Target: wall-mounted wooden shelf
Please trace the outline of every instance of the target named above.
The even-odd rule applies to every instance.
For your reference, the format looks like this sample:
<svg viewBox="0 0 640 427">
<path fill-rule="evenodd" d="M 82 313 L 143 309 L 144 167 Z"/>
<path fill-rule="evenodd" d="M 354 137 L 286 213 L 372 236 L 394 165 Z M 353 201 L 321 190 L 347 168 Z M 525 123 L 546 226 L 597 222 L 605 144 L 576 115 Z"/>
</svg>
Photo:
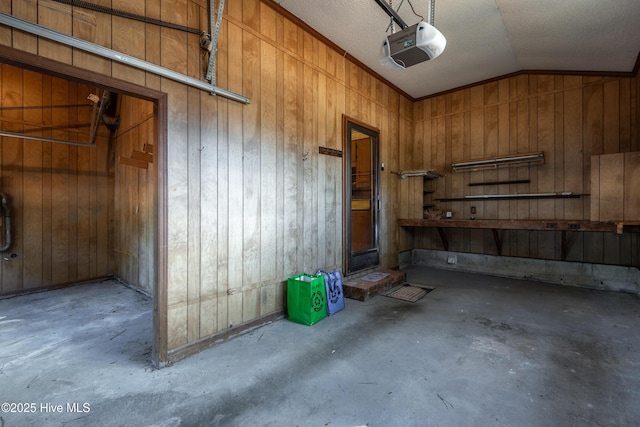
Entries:
<svg viewBox="0 0 640 427">
<path fill-rule="evenodd" d="M 432 169 L 420 169 L 416 170 L 405 170 L 397 172 L 390 172 L 397 175 L 402 179 L 409 177 L 424 177 L 432 179 L 444 176 L 436 171 Z"/>
<path fill-rule="evenodd" d="M 544 152 L 533 152 L 531 153 L 517 154 L 511 155 L 488 158 L 477 159 L 453 163 L 451 165 L 453 172 L 470 172 L 491 169 L 495 169 L 501 167 L 524 166 L 528 166 L 544 164 Z"/>
<path fill-rule="evenodd" d="M 522 184 L 528 184 L 532 181 L 528 179 L 524 179 L 526 180 L 518 180 L 500 181 L 496 181 L 478 182 L 470 183 L 467 185 L 472 186 L 486 186 L 501 185 Z"/>
<path fill-rule="evenodd" d="M 470 201 L 499 200 L 537 199 L 554 199 L 575 198 L 579 198 L 585 196 L 589 196 L 589 194 L 559 193 L 534 193 L 530 194 L 509 194 L 481 195 L 465 196 L 461 198 L 440 198 L 434 200 L 445 202 Z"/>
</svg>

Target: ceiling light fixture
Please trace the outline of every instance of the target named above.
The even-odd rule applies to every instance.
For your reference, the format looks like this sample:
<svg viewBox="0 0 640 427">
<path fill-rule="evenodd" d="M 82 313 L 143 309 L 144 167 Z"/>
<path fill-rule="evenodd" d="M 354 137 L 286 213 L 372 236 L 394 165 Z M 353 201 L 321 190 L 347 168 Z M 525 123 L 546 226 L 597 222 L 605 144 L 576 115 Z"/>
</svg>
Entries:
<svg viewBox="0 0 640 427">
<path fill-rule="evenodd" d="M 412 26 L 403 26 L 404 22 L 400 19 L 390 6 L 382 8 L 389 14 L 393 21 L 398 22 L 402 29 L 398 32 L 394 32 L 385 38 L 382 44 L 381 55 L 381 63 L 386 66 L 396 69 L 403 69 L 438 57 L 444 50 L 446 46 L 446 39 L 442 33 L 433 26 L 433 21 L 435 5 L 435 0 L 431 0 L 429 15 L 430 23 L 422 21 Z M 381 0 L 376 0 L 379 5 L 383 1 Z"/>
</svg>

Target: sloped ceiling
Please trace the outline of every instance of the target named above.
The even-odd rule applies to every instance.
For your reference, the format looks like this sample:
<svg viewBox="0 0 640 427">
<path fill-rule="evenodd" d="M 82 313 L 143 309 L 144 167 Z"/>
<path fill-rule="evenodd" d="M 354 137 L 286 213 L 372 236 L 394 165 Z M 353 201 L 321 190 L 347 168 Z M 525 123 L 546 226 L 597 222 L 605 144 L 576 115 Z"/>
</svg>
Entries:
<svg viewBox="0 0 640 427">
<path fill-rule="evenodd" d="M 390 70 L 380 65 L 380 50 L 391 18 L 373 0 L 276 0 L 277 3 L 411 97 L 415 99 L 519 71 L 562 71 L 617 73 L 632 73 L 640 51 L 640 0 L 440 0 L 435 2 L 434 26 L 444 34 L 447 40 L 446 50 L 437 58 L 402 70 Z M 422 20 L 413 13 L 409 0 L 393 0 L 393 7 L 409 26 Z M 411 0 L 414 10 L 428 22 L 429 0 Z"/>
</svg>

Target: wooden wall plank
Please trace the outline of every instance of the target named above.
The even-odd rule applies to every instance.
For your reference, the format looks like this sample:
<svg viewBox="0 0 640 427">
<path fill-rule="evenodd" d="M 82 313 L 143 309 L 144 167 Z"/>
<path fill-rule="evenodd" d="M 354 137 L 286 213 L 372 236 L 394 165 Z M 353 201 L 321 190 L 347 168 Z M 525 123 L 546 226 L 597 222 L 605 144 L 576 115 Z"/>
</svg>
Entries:
<svg viewBox="0 0 640 427">
<path fill-rule="evenodd" d="M 190 87 L 187 94 L 188 98 L 188 127 L 187 131 L 188 145 L 188 207 L 188 275 L 187 279 L 188 295 L 187 320 L 188 342 L 194 341 L 204 337 L 200 329 L 202 322 L 201 315 L 204 297 L 201 290 L 203 283 L 202 278 L 203 256 L 202 225 L 203 206 L 202 189 L 203 185 L 202 180 L 201 158 L 204 145 L 202 133 L 201 110 L 201 91 Z M 205 10 L 198 4 L 189 0 L 186 5 L 187 26 L 199 28 L 208 22 L 205 18 Z M 204 66 L 200 63 L 201 53 L 196 49 L 187 47 L 187 62 L 186 72 L 190 77 L 199 78 L 204 75 Z M 200 36 L 188 33 L 186 42 L 188 46 L 198 46 L 200 42 Z M 203 15 L 201 20 L 200 14 L 201 10 Z"/>
<path fill-rule="evenodd" d="M 555 180 L 554 168 L 555 160 L 555 148 L 554 144 L 555 128 L 554 96 L 552 91 L 553 79 L 546 79 L 537 87 L 540 92 L 537 105 L 537 145 L 535 149 L 544 153 L 545 157 L 545 164 L 531 171 L 537 178 L 537 192 L 554 192 Z M 539 258 L 555 259 L 555 236 L 550 233 L 539 232 L 537 236 L 537 253 Z M 555 202 L 551 200 L 539 200 L 534 218 L 556 218 Z"/>
<path fill-rule="evenodd" d="M 414 140 L 417 142 L 415 152 L 415 156 L 418 162 L 419 168 L 431 168 L 432 159 L 431 150 L 432 143 L 431 138 L 431 134 L 432 122 L 424 120 L 427 109 L 430 116 L 431 101 L 424 101 L 414 104 L 413 115 L 414 123 Z M 419 179 L 422 189 L 416 188 L 416 201 L 423 205 L 427 200 L 432 201 L 436 194 L 424 195 L 425 179 Z M 420 233 L 415 233 L 415 240 L 421 242 L 429 238 L 430 234 L 428 230 L 420 230 Z M 420 206 L 422 209 L 417 212 L 416 218 L 424 218 L 426 207 Z M 388 114 L 384 124 L 388 125 Z M 436 186 L 432 187 L 437 190 Z M 418 182 L 415 187 L 418 187 Z M 422 245 L 423 243 L 417 243 Z"/>
<path fill-rule="evenodd" d="M 188 238 L 189 199 L 188 194 L 189 183 L 188 168 L 188 141 L 186 140 L 188 131 L 188 91 L 185 86 L 163 79 L 161 83 L 164 90 L 172 94 L 168 107 L 170 116 L 177 120 L 167 130 L 169 143 L 167 148 L 168 168 L 173 171 L 167 178 L 167 186 L 173 202 L 169 204 L 167 216 L 168 226 L 168 239 L 167 256 L 173 261 L 167 266 L 168 280 L 167 310 L 168 322 L 168 348 L 180 347 L 188 342 L 188 284 L 187 280 L 189 263 L 188 250 L 189 245 Z"/>
<path fill-rule="evenodd" d="M 498 148 L 498 155 L 510 155 L 510 122 L 509 118 L 510 110 L 509 102 L 510 96 L 510 84 L 508 79 L 499 80 L 498 89 Z M 498 219 L 504 219 L 509 218 L 510 201 L 498 201 Z M 501 233 L 503 254 L 507 254 L 511 253 L 510 244 L 511 240 L 509 237 L 511 233 Z M 508 181 L 510 173 L 509 168 L 504 168 L 498 171 L 498 181 Z M 509 191 L 512 185 L 505 186 L 497 189 L 498 192 Z"/>
<path fill-rule="evenodd" d="M 590 171 L 591 155 L 599 155 L 604 152 L 603 137 L 603 85 L 598 79 L 596 82 L 586 85 L 583 90 L 583 163 L 584 170 Z M 583 237 L 584 243 L 584 257 L 591 262 L 602 262 L 604 256 L 603 251 L 603 236 L 599 233 L 595 234 L 589 233 Z M 582 191 L 586 193 L 590 191 L 590 173 L 582 173 L 583 179 Z M 582 216 L 588 216 L 591 212 L 585 212 Z M 586 203 L 583 203 L 583 209 L 587 208 Z M 584 82 L 589 82 L 587 78 Z"/>
<path fill-rule="evenodd" d="M 594 161 L 599 161 L 599 165 L 596 169 L 599 174 L 597 178 L 599 185 L 598 194 L 599 192 L 599 215 L 598 220 L 610 221 L 611 220 L 624 220 L 625 194 L 625 157 L 624 153 L 617 154 L 598 156 L 594 157 Z"/>
<path fill-rule="evenodd" d="M 306 81 L 304 73 L 306 67 L 304 62 L 296 62 L 298 76 L 296 92 L 297 99 L 296 122 L 296 154 L 294 160 L 296 167 L 296 178 L 295 178 L 297 189 L 293 203 L 297 206 L 296 212 L 297 216 L 295 221 L 297 234 L 291 237 L 304 241 L 304 214 L 305 210 L 304 205 L 305 201 L 304 170 L 303 158 L 305 153 L 304 146 L 305 128 L 304 130 L 305 99 Z M 296 266 L 294 270 L 295 273 L 301 272 L 305 270 L 304 246 L 296 242 L 295 253 Z M 298 37 L 299 49 L 303 39 Z"/>
<path fill-rule="evenodd" d="M 199 328 L 201 337 L 206 337 L 218 332 L 218 310 L 219 296 L 217 291 L 219 255 L 218 222 L 219 217 L 218 194 L 220 190 L 220 179 L 217 166 L 219 161 L 218 108 L 218 99 L 200 91 L 200 119 L 201 141 L 202 147 L 200 151 L 201 189 L 201 231 L 200 301 L 199 314 L 200 323 Z"/>
<path fill-rule="evenodd" d="M 96 172 L 97 178 L 96 203 L 96 245 L 97 249 L 96 270 L 96 277 L 103 275 L 109 274 L 115 266 L 113 255 L 113 213 L 112 202 L 114 195 L 114 180 L 113 175 L 115 167 L 110 157 L 113 147 L 110 147 L 108 138 L 99 138 L 96 150 Z"/>
<path fill-rule="evenodd" d="M 630 109 L 631 125 L 630 123 L 631 142 L 630 151 L 640 151 L 640 73 L 638 73 L 630 86 L 630 98 L 631 102 Z"/>
<path fill-rule="evenodd" d="M 570 191 L 579 194 L 583 192 L 582 163 L 583 142 L 582 89 L 572 89 L 566 91 L 564 99 L 563 114 L 564 133 L 563 135 L 564 165 L 563 169 L 564 175 L 564 191 Z M 579 200 L 567 200 L 565 203 L 564 219 L 578 219 L 582 218 L 581 204 Z"/>
<path fill-rule="evenodd" d="M 616 153 L 620 151 L 620 141 L 621 131 L 620 127 L 623 120 L 621 116 L 620 84 L 620 80 L 615 80 L 604 83 L 603 89 L 603 145 L 602 152 L 605 154 Z"/>
<path fill-rule="evenodd" d="M 53 237 L 52 243 L 53 259 L 53 282 L 58 283 L 70 282 L 69 261 L 69 241 L 72 236 L 70 234 L 68 209 L 70 205 L 70 193 L 69 182 L 71 178 L 70 161 L 70 145 L 54 144 L 52 148 L 52 167 L 55 172 L 52 182 L 53 203 L 52 207 Z M 59 79 L 54 79 L 52 87 L 52 105 L 66 105 L 70 103 L 68 90 L 69 82 Z M 68 112 L 63 109 L 52 114 L 52 126 L 55 128 L 67 125 L 69 121 Z M 54 131 L 52 136 L 63 139 L 69 136 L 64 131 Z"/>
<path fill-rule="evenodd" d="M 260 30 L 263 35 L 272 42 L 278 43 L 278 20 L 279 16 L 274 9 L 267 5 L 266 3 L 260 2 Z"/>
<path fill-rule="evenodd" d="M 298 234 L 297 223 L 298 212 L 299 207 L 297 198 L 298 188 L 297 173 L 299 159 L 297 145 L 297 120 L 298 100 L 297 89 L 298 85 L 297 61 L 292 57 L 285 54 L 284 63 L 284 81 L 289 83 L 284 86 L 284 99 L 285 103 L 284 110 L 284 172 L 283 176 L 284 182 L 284 191 L 283 195 L 284 207 L 284 276 L 293 276 L 298 269 L 296 250 L 297 246 L 296 238 Z"/>
<path fill-rule="evenodd" d="M 15 3 L 10 13 L 19 18 L 32 22 L 38 22 L 38 6 L 37 2 L 31 1 L 23 1 Z M 38 49 L 38 41 L 37 36 L 23 32 L 14 32 L 13 37 L 13 46 L 17 49 L 36 54 Z"/>
<path fill-rule="evenodd" d="M 68 162 L 67 185 L 69 196 L 67 212 L 68 216 L 68 228 L 69 237 L 68 257 L 69 281 L 77 281 L 78 275 L 78 244 L 77 240 L 79 223 L 78 220 L 78 171 L 78 151 L 79 147 L 73 145 L 68 147 L 69 155 Z M 72 105 L 77 102 L 77 85 L 73 84 L 69 84 L 67 102 Z M 75 126 L 76 113 L 73 108 L 68 109 L 67 126 L 69 127 Z M 65 132 L 65 138 L 74 140 L 77 138 L 69 132 Z"/>
<path fill-rule="evenodd" d="M 45 255 L 53 253 L 52 246 L 53 234 L 52 203 L 53 205 L 52 176 L 52 144 L 43 144 L 42 155 L 42 161 L 43 175 L 42 188 L 43 232 L 42 236 L 43 278 L 42 285 L 47 286 L 53 283 L 52 271 L 53 269 L 52 257 Z M 42 105 L 52 105 L 52 77 L 43 74 Z M 41 111 L 44 123 L 52 123 L 52 109 L 45 109 Z M 43 130 L 43 136 L 51 136 L 52 130 Z"/>
<path fill-rule="evenodd" d="M 560 76 L 556 76 L 554 84 L 556 92 L 554 95 L 554 138 L 555 142 L 554 147 L 554 192 L 565 192 L 564 163 L 564 94 L 562 90 L 564 87 L 564 79 Z M 556 217 L 560 218 L 564 218 L 565 214 L 565 202 L 562 198 L 555 201 L 555 209 Z M 557 243 L 561 240 L 556 237 L 556 241 L 555 258 L 561 257 L 561 249 Z"/>
<path fill-rule="evenodd" d="M 243 246 L 244 190 L 243 159 L 243 106 L 236 103 L 228 103 L 228 128 L 229 140 L 228 163 L 229 206 L 228 259 L 228 278 L 227 301 L 228 327 L 241 324 L 243 320 L 243 263 L 244 259 Z M 243 91 L 243 63 L 242 59 L 243 37 L 243 32 L 241 28 L 233 24 L 228 24 L 228 63 L 228 71 L 227 84 L 229 89 L 238 93 Z"/>
<path fill-rule="evenodd" d="M 317 170 L 318 146 L 316 141 L 317 129 L 314 124 L 316 119 L 316 107 L 314 77 L 316 73 L 312 68 L 305 65 L 303 73 L 304 88 L 303 95 L 303 129 L 301 134 L 303 139 L 302 148 L 303 152 L 302 157 L 302 205 L 300 223 L 303 231 L 301 248 L 303 256 L 302 270 L 307 272 L 313 270 L 317 265 L 317 197 L 318 189 Z"/>
<path fill-rule="evenodd" d="M 538 80 L 538 76 L 529 76 L 529 97 L 528 101 L 529 113 L 529 146 L 528 151 L 533 152 L 538 151 L 538 103 L 539 97 L 530 95 L 539 94 Z M 539 258 L 538 247 L 538 239 L 542 237 L 539 232 L 529 233 L 529 256 L 533 258 Z M 534 172 L 539 168 L 527 168 L 525 169 L 530 181 L 529 188 L 531 192 L 539 192 L 538 187 L 538 174 Z M 538 205 L 539 201 L 535 199 L 528 200 L 528 217 L 538 217 Z M 519 168 L 524 170 L 525 168 Z"/>
<path fill-rule="evenodd" d="M 319 265 L 331 270 L 342 269 L 342 260 L 337 256 L 338 252 L 335 243 L 341 241 L 342 236 L 337 234 L 337 222 L 341 215 L 338 209 L 338 201 L 342 194 L 342 187 L 340 177 L 342 173 L 342 158 L 328 157 L 324 156 L 325 169 L 320 171 L 320 176 L 326 176 L 323 198 L 324 215 L 319 215 L 320 220 L 325 224 L 320 224 L 324 232 L 324 262 L 319 262 Z M 321 103 L 321 113 L 324 117 L 325 124 L 322 128 L 322 136 L 319 143 L 327 147 L 342 150 L 338 143 L 340 136 L 338 125 L 339 121 L 336 100 L 336 87 L 334 79 L 325 78 L 322 83 L 322 89 L 318 96 Z M 323 103 L 323 91 L 325 100 Z M 319 207 L 323 206 L 319 202 Z"/>
<path fill-rule="evenodd" d="M 619 79 L 619 104 L 618 108 L 619 116 L 619 132 L 618 136 L 619 140 L 619 152 L 626 152 L 635 151 L 631 149 L 632 133 L 632 124 L 635 122 L 632 113 L 632 82 L 635 82 L 631 79 Z"/>
<path fill-rule="evenodd" d="M 87 9 L 76 7 L 73 11 L 73 36 L 111 49 L 112 21 L 112 15 L 97 12 Z M 109 75 L 111 71 L 111 62 L 105 58 L 100 57 L 80 50 L 73 51 L 73 64 L 77 67 L 93 71 L 100 74 Z M 110 5 L 103 2 L 102 6 Z"/>
<path fill-rule="evenodd" d="M 229 126 L 229 109 L 230 101 L 219 99 L 217 107 L 217 135 L 218 145 L 216 171 L 218 183 L 217 193 L 217 222 L 215 231 L 217 235 L 217 250 L 218 260 L 215 270 L 217 277 L 215 289 L 216 295 L 216 333 L 229 327 L 228 304 L 227 306 L 229 284 L 228 280 L 229 274 L 229 224 L 231 211 L 229 203 L 229 196 L 231 190 L 229 168 L 230 164 L 229 157 L 230 149 Z M 218 83 L 222 87 L 228 87 L 229 68 L 228 63 L 228 45 L 227 22 L 223 21 L 220 29 L 219 46 L 219 60 L 217 61 Z M 232 208 L 237 209 L 237 205 Z"/>
<path fill-rule="evenodd" d="M 156 160 L 150 164 L 147 171 L 138 170 L 140 184 L 138 200 L 139 205 L 138 226 L 138 286 L 153 295 L 157 283 L 156 274 L 158 263 L 155 257 L 155 235 L 158 228 L 156 214 L 158 207 L 155 195 L 157 191 L 158 162 L 156 154 Z M 139 125 L 139 144 L 143 146 L 151 146 L 157 142 L 157 118 L 152 115 Z M 153 109 L 153 105 L 149 102 L 143 103 Z"/>
<path fill-rule="evenodd" d="M 530 152 L 530 127 L 531 129 L 530 105 L 528 97 L 530 89 L 528 76 L 524 75 L 516 76 L 516 92 L 517 96 L 516 105 L 516 139 L 514 142 L 516 149 L 515 153 L 523 153 Z M 518 256 L 526 257 L 530 256 L 530 242 L 531 234 L 526 231 L 516 231 L 517 239 L 517 252 Z M 518 219 L 528 219 L 530 216 L 530 200 L 518 200 L 516 203 L 516 214 Z M 529 169 L 520 167 L 514 169 L 515 176 L 517 180 L 530 179 Z M 519 192 L 525 192 L 527 187 L 520 184 L 517 187 Z"/>
<path fill-rule="evenodd" d="M 72 35 L 72 6 L 55 2 L 43 2 L 38 4 L 38 24 L 51 29 L 68 35 Z M 38 44 L 38 55 L 61 62 L 69 64 L 72 63 L 73 55 L 71 47 L 63 46 L 56 42 L 43 39 L 39 39 Z"/>
<path fill-rule="evenodd" d="M 162 27 L 160 33 L 161 37 L 160 52 L 160 65 L 183 74 L 187 74 L 188 56 L 188 51 L 183 47 L 187 39 L 185 33 L 176 30 Z M 168 19 L 172 22 L 179 23 L 179 14 Z M 182 10 L 176 6 L 175 11 Z M 180 4 L 181 0 L 175 0 Z"/>
<path fill-rule="evenodd" d="M 284 41 L 283 45 L 290 53 L 294 55 L 298 53 L 298 28 L 293 22 L 286 18 L 284 18 L 283 25 L 283 35 Z"/>
<path fill-rule="evenodd" d="M 276 99 L 275 103 L 276 107 L 276 161 L 275 165 L 276 183 L 275 189 L 276 193 L 276 239 L 275 243 L 276 249 L 275 260 L 275 264 L 276 277 L 284 278 L 284 251 L 285 243 L 284 239 L 285 231 L 284 217 L 286 209 L 284 195 L 284 183 L 285 127 L 285 88 L 287 84 L 285 81 L 285 54 L 280 50 L 276 52 Z M 276 299 L 277 306 L 284 306 L 284 299 Z M 281 283 L 278 289 L 284 288 Z"/>
<path fill-rule="evenodd" d="M 91 148 L 79 147 L 77 152 L 78 160 L 77 168 L 78 172 L 77 179 L 77 226 L 77 279 L 91 277 L 90 272 L 91 258 L 94 254 L 91 252 L 90 241 L 90 221 L 85 220 L 92 217 L 91 213 L 90 204 L 91 189 L 89 177 L 91 172 L 90 154 Z"/>
<path fill-rule="evenodd" d="M 28 261 L 24 263 L 23 284 L 24 289 L 43 286 L 43 252 L 44 214 L 42 201 L 43 195 L 43 142 L 24 140 L 24 181 L 23 192 L 24 204 L 23 208 L 25 228 L 29 231 L 23 234 L 24 244 L 23 243 L 24 258 Z M 42 104 L 43 100 L 43 79 L 41 74 L 23 70 L 24 96 L 23 100 L 24 105 L 35 106 Z M 43 123 L 43 109 L 28 109 L 23 112 L 25 122 L 38 123 Z M 43 131 L 37 131 L 29 134 L 36 136 L 42 136 Z M 21 213 L 14 211 L 13 215 Z"/>
<path fill-rule="evenodd" d="M 242 53 L 243 93 L 252 99 L 252 103 L 242 108 L 242 165 L 243 211 L 242 226 L 243 230 L 242 269 L 242 288 L 243 296 L 242 323 L 255 318 L 259 315 L 260 309 L 259 290 L 253 285 L 260 282 L 261 272 L 261 219 L 261 179 L 262 175 L 261 166 L 261 119 L 260 114 L 261 100 L 260 87 L 261 83 L 260 66 L 260 40 L 252 35 L 243 34 Z M 245 14 L 247 11 L 247 4 L 245 0 Z"/>
<path fill-rule="evenodd" d="M 637 152 L 625 153 L 624 160 L 624 220 L 629 221 L 636 221 L 640 220 L 640 194 L 638 190 L 640 187 L 640 152 L 636 151 Z"/>
<path fill-rule="evenodd" d="M 317 156 L 316 166 L 317 166 L 318 192 L 317 213 L 319 222 L 326 220 L 327 198 L 327 194 L 326 189 L 329 184 L 327 182 L 328 156 L 321 154 Z M 317 81 L 318 85 L 316 98 L 318 103 L 316 107 L 318 119 L 318 127 L 316 131 L 317 135 L 316 139 L 318 147 L 326 147 L 326 128 L 324 124 L 326 120 L 326 81 L 321 74 L 317 74 Z M 316 265 L 327 265 L 327 251 L 322 249 L 327 247 L 327 228 L 322 227 L 318 227 L 317 241 L 318 249 Z M 320 120 L 321 114 L 325 121 Z"/>
<path fill-rule="evenodd" d="M 161 63 L 161 32 L 159 27 L 152 25 L 148 25 L 145 29 L 145 60 L 152 63 L 157 64 Z M 160 19 L 161 15 L 161 0 L 145 0 L 145 12 L 146 16 L 156 19 Z M 145 83 L 147 87 L 160 90 L 160 76 L 150 73 L 146 73 L 145 78 Z"/>
<path fill-rule="evenodd" d="M 590 217 L 589 217 L 591 221 L 600 221 L 600 159 L 596 158 L 592 159 L 591 166 L 591 183 L 590 206 L 591 206 L 590 213 Z"/>
<path fill-rule="evenodd" d="M 271 45 L 265 42 L 260 42 L 260 94 L 257 99 L 260 103 L 259 133 L 260 137 L 259 169 L 261 173 L 259 196 L 260 259 L 260 282 L 273 284 L 261 290 L 259 298 L 259 315 L 265 315 L 275 311 L 283 305 L 276 301 L 276 286 L 272 283 L 277 282 L 277 246 L 278 238 L 277 229 L 278 221 L 277 212 L 278 208 L 277 193 L 278 124 L 277 115 L 277 78 L 276 49 Z"/>
<path fill-rule="evenodd" d="M 200 91 L 194 88 L 189 88 L 187 92 L 187 136 L 188 140 L 187 147 L 187 162 L 188 180 L 187 187 L 188 193 L 187 197 L 188 209 L 188 241 L 187 290 L 188 294 L 187 313 L 187 341 L 194 341 L 201 338 L 200 328 L 201 322 L 200 316 L 201 308 L 201 288 L 202 279 L 201 275 L 202 261 L 201 249 L 202 245 L 202 234 L 201 223 L 202 209 L 201 158 L 203 147 L 201 134 L 200 109 Z"/>
</svg>

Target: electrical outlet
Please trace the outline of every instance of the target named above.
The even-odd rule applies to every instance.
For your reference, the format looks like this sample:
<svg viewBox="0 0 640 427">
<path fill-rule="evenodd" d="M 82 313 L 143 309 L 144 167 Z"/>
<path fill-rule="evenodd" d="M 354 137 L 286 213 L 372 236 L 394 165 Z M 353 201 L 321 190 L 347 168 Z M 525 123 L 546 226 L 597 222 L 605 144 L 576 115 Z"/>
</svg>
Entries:
<svg viewBox="0 0 640 427">
<path fill-rule="evenodd" d="M 457 256 L 455 255 L 449 255 L 447 258 L 447 264 L 457 264 Z"/>
<path fill-rule="evenodd" d="M 476 212 L 476 208 L 475 206 L 471 206 L 470 211 L 471 209 L 471 214 L 474 214 L 475 216 Z"/>
</svg>

